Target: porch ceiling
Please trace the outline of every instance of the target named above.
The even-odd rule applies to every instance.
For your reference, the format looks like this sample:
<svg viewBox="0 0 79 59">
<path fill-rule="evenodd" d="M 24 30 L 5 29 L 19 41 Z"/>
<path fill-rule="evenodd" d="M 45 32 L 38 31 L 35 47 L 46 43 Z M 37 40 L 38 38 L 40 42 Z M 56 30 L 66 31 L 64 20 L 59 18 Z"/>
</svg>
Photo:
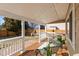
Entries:
<svg viewBox="0 0 79 59">
<path fill-rule="evenodd" d="M 22 20 L 29 21 L 41 24 L 49 23 L 59 20 L 57 21 L 61 20 L 64 20 L 66 16 L 69 4 L 64 3 L 62 4 L 63 3 L 58 4 L 54 3 L 8 3 L 10 4 L 6 3 L 8 4 L 0 4 L 0 15 L 3 16 L 7 16 L 13 18 Z"/>
</svg>

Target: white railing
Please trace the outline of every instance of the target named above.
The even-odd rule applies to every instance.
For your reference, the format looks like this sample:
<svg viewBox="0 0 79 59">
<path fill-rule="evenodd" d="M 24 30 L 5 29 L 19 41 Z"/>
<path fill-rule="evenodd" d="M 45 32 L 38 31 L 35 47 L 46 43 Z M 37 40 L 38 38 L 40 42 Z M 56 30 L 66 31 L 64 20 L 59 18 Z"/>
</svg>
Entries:
<svg viewBox="0 0 79 59">
<path fill-rule="evenodd" d="M 24 47 L 24 49 L 27 49 L 25 48 L 33 44 L 31 43 L 35 43 L 33 42 L 36 41 L 38 38 L 38 36 L 35 37 L 27 37 L 23 38 L 21 37 L 17 37 L 13 38 L 5 39 L 0 40 L 0 56 L 8 56 L 13 55 L 18 52 L 23 50 L 23 45 Z M 25 39 L 24 40 L 24 41 L 21 40 Z"/>
<path fill-rule="evenodd" d="M 23 49 L 22 42 L 22 37 L 17 37 L 13 38 L 0 40 L 0 56 L 6 56 L 14 54 L 19 51 Z"/>
</svg>

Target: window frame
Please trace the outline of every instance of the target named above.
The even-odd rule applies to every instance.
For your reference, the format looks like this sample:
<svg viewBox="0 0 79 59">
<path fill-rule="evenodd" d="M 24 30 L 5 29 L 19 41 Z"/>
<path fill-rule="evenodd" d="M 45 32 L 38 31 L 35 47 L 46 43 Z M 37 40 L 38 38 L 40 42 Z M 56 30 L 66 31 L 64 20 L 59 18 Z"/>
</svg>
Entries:
<svg viewBox="0 0 79 59">
<path fill-rule="evenodd" d="M 66 38 L 69 42 L 74 51 L 75 51 L 75 47 L 76 43 L 75 45 L 76 35 L 76 25 L 75 21 L 76 23 L 75 16 L 75 4 L 72 4 L 72 7 L 66 19 Z M 69 18 L 71 11 L 72 13 L 72 42 L 68 35 L 67 30 L 67 22 Z"/>
</svg>

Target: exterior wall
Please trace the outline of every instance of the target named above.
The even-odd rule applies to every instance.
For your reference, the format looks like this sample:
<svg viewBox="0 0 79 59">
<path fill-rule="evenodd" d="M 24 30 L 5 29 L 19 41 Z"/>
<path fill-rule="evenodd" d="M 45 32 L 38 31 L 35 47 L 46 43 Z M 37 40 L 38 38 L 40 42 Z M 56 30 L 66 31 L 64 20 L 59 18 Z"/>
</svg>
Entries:
<svg viewBox="0 0 79 59">
<path fill-rule="evenodd" d="M 78 4 L 75 4 L 75 10 L 74 11 L 75 11 L 74 17 L 75 16 L 75 39 L 74 40 L 75 40 L 75 44 L 74 45 L 76 46 L 74 48 L 75 48 L 75 51 L 72 46 L 73 46 L 72 42 L 71 42 L 68 40 L 69 38 L 67 38 L 67 42 L 66 43 L 67 43 L 68 49 L 70 53 L 70 55 L 73 55 L 73 54 L 79 54 L 79 3 Z M 68 16 L 70 11 L 69 11 L 67 16 Z M 70 9 L 72 9 L 71 7 Z M 66 26 L 66 28 L 68 27 Z M 66 35 L 66 37 L 68 36 Z M 67 18 L 69 18 L 67 17 Z M 66 19 L 67 20 L 67 19 Z M 67 29 L 66 29 L 67 30 Z M 73 38 L 73 37 L 72 38 Z"/>
<path fill-rule="evenodd" d="M 66 43 L 70 54 L 72 56 L 75 52 L 72 47 L 69 41 L 68 42 L 68 39 Z"/>
<path fill-rule="evenodd" d="M 75 34 L 74 31 L 73 29 L 72 32 L 73 30 L 72 36 L 72 42 L 69 38 L 68 35 L 67 31 L 68 33 L 67 29 L 68 27 L 67 26 L 67 22 L 69 18 L 69 16 L 72 10 L 72 15 L 73 13 L 73 4 L 70 4 L 67 15 L 66 20 L 66 37 L 67 41 L 66 39 L 67 42 L 66 42 L 68 49 L 70 53 L 70 55 L 73 55 L 75 52 L 75 48 L 74 50 L 75 46 L 74 42 L 75 38 L 75 35 L 74 36 L 73 34 Z M 75 20 L 73 14 L 72 16 L 72 21 Z M 72 27 L 71 27 L 72 29 L 74 28 Z M 72 26 L 73 26 L 73 25 L 72 24 Z"/>
<path fill-rule="evenodd" d="M 76 6 L 75 10 L 76 8 L 76 49 L 75 53 L 79 53 L 79 4 L 74 5 Z"/>
</svg>

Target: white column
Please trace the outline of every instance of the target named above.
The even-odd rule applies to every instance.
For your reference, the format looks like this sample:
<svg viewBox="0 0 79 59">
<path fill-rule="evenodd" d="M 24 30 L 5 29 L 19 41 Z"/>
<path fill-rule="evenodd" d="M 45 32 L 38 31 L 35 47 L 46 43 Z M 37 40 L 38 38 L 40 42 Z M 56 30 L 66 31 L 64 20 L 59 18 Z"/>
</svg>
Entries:
<svg viewBox="0 0 79 59">
<path fill-rule="evenodd" d="M 40 24 L 39 26 L 39 44 L 40 42 Z"/>
<path fill-rule="evenodd" d="M 21 31 L 22 35 L 22 45 L 23 51 L 22 49 L 21 54 L 24 50 L 24 43 L 25 31 L 25 22 L 23 20 L 21 23 L 22 29 L 22 33 Z"/>
<path fill-rule="evenodd" d="M 75 13 L 76 15 L 75 10 L 75 4 L 73 2 L 72 6 L 73 4 L 72 13 L 72 27 L 73 25 L 72 30 L 72 45 L 75 52 L 75 46 L 76 34 L 76 24 L 75 26 L 76 22 L 75 18 L 76 20 L 75 16 L 76 18 Z"/>
<path fill-rule="evenodd" d="M 45 30 L 46 38 L 47 40 L 47 25 L 45 25 Z"/>
<path fill-rule="evenodd" d="M 47 25 L 46 23 L 45 28 L 46 36 L 48 43 L 49 41 L 49 37 L 47 35 L 48 31 L 47 33 L 48 28 L 47 30 L 48 23 Z"/>
<path fill-rule="evenodd" d="M 22 22 L 22 37 L 26 36 L 25 35 L 25 24 L 23 20 Z"/>
</svg>

